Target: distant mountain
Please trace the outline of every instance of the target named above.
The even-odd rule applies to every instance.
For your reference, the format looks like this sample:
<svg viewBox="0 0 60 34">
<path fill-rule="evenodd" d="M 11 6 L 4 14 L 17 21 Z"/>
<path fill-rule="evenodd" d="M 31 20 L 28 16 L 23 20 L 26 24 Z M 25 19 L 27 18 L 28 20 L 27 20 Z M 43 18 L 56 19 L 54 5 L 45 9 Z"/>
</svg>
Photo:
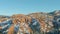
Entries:
<svg viewBox="0 0 60 34">
<path fill-rule="evenodd" d="M 60 10 L 56 10 L 54 11 L 47 14 L 56 15 L 60 15 Z"/>
<path fill-rule="evenodd" d="M 29 16 L 38 18 L 49 14 L 41 12 L 35 12 L 37 13 L 33 13 L 26 15 Z"/>
<path fill-rule="evenodd" d="M 0 18 L 10 18 L 10 16 L 8 16 L 0 15 Z"/>
<path fill-rule="evenodd" d="M 46 15 L 51 15 L 51 16 L 54 16 L 54 15 L 60 15 L 60 10 L 55 10 L 55 11 L 49 13 L 44 13 L 44 12 L 36 12 L 36 13 L 31 13 L 26 16 L 32 16 L 32 17 L 37 17 L 38 18 L 42 16 L 45 17 Z M 10 18 L 11 16 L 4 16 L 4 15 L 0 15 L 0 18 Z M 13 15 L 12 16 L 13 16 Z"/>
</svg>

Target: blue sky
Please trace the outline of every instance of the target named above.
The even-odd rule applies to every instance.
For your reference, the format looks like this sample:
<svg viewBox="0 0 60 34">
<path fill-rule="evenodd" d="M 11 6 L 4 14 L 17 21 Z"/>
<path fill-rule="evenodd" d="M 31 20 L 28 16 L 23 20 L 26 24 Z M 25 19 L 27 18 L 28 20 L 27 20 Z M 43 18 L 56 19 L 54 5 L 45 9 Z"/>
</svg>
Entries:
<svg viewBox="0 0 60 34">
<path fill-rule="evenodd" d="M 60 0 L 0 0 L 0 15 L 7 15 L 20 14 L 27 14 L 35 12 L 51 12 L 55 10 L 59 10 L 60 8 Z"/>
</svg>

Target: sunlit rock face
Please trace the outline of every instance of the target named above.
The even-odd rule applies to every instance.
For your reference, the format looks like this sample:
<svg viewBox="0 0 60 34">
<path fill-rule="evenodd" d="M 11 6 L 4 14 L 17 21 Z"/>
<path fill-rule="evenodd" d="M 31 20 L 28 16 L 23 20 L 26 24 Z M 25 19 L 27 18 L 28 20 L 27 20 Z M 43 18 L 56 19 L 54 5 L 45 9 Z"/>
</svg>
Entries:
<svg viewBox="0 0 60 34">
<path fill-rule="evenodd" d="M 18 23 L 20 24 L 20 27 L 18 33 L 25 34 L 31 34 L 36 32 L 36 30 L 39 34 L 40 30 L 40 25 L 38 21 L 36 19 L 29 16 L 24 15 L 20 14 L 19 15 L 15 15 L 11 18 L 13 18 L 13 21 L 15 24 Z"/>
<path fill-rule="evenodd" d="M 16 14 L 18 15 L 14 15 L 12 16 L 13 22 L 14 24 L 18 24 L 19 22 L 19 29 L 17 33 L 18 34 L 32 34 L 33 32 L 31 28 L 30 29 L 29 25 L 31 22 L 31 17 L 21 14 Z"/>
</svg>

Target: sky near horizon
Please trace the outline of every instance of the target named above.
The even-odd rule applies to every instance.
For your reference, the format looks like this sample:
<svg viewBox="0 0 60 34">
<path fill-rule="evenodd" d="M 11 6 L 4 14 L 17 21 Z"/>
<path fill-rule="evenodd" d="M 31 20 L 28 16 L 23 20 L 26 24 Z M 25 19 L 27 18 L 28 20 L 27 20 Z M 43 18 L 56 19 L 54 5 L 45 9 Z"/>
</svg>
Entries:
<svg viewBox="0 0 60 34">
<path fill-rule="evenodd" d="M 60 0 L 0 0 L 0 15 L 7 15 L 20 14 L 27 14 L 37 12 L 51 12 L 55 10 L 60 10 Z"/>
</svg>

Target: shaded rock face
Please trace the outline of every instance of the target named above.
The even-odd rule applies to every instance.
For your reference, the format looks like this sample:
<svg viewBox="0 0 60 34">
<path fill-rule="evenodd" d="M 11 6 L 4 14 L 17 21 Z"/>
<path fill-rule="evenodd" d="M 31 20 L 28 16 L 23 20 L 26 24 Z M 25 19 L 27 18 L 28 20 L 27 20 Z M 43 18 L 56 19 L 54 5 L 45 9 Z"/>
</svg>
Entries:
<svg viewBox="0 0 60 34">
<path fill-rule="evenodd" d="M 47 33 L 50 34 L 60 34 L 60 16 L 56 16 L 58 15 L 54 16 L 53 21 L 54 22 L 52 22 L 54 26 L 53 25 L 54 29 L 51 31 Z"/>
<path fill-rule="evenodd" d="M 41 32 L 40 31 L 40 25 L 38 21 L 36 19 L 32 18 L 32 21 L 30 25 L 29 23 L 29 25 L 33 31 Z"/>
<path fill-rule="evenodd" d="M 56 28 L 59 28 L 60 26 L 60 16 L 54 16 L 54 20 L 53 23 Z"/>
<path fill-rule="evenodd" d="M 12 24 L 12 20 L 7 20 L 0 23 L 0 33 L 5 34 L 7 34 L 8 31 L 7 31 L 11 25 Z"/>
</svg>

